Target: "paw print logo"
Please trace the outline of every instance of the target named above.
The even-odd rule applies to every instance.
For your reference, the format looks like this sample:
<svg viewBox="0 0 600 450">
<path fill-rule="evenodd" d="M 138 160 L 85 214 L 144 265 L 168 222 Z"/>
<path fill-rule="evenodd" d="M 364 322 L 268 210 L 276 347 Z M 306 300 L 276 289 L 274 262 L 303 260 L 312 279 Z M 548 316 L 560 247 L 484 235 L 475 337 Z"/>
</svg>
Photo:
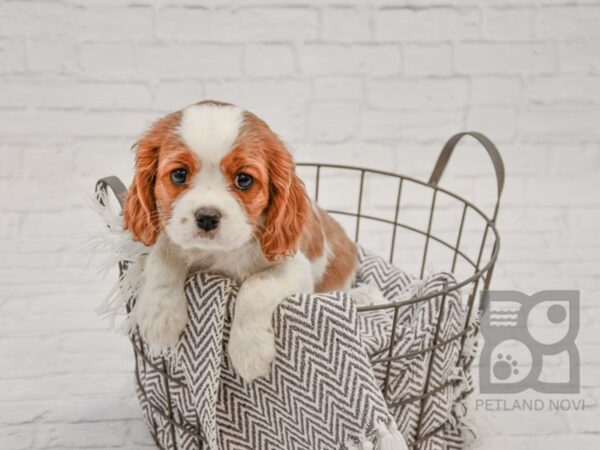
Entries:
<svg viewBox="0 0 600 450">
<path fill-rule="evenodd" d="M 517 360 L 513 360 L 512 355 L 509 354 L 505 356 L 501 353 L 497 353 L 497 360 L 492 369 L 495 377 L 499 380 L 507 380 L 513 375 L 519 375 L 518 364 Z"/>
<path fill-rule="evenodd" d="M 514 291 L 489 291 L 482 294 L 482 301 L 487 307 L 482 317 L 481 326 L 484 342 L 481 355 L 480 372 L 480 385 L 481 393 L 500 393 L 504 394 L 517 393 L 529 389 L 544 393 L 579 393 L 579 354 L 575 342 L 579 329 L 579 291 L 543 291 L 530 296 Z M 544 360 L 558 356 L 566 358 L 569 362 L 568 373 L 564 381 L 549 382 L 555 378 L 545 376 Z"/>
</svg>

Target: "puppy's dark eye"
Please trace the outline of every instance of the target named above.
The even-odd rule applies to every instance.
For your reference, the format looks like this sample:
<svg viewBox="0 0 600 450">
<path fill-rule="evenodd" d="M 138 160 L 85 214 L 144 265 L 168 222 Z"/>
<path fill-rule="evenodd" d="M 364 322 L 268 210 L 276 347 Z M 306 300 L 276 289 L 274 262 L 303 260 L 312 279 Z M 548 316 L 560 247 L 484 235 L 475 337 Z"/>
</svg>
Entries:
<svg viewBox="0 0 600 450">
<path fill-rule="evenodd" d="M 187 180 L 187 176 L 188 176 L 187 170 L 182 168 L 178 168 L 178 169 L 173 170 L 170 175 L 171 181 L 176 185 L 180 185 L 184 184 Z"/>
<path fill-rule="evenodd" d="M 253 184 L 254 180 L 252 176 L 245 173 L 240 173 L 236 175 L 235 181 L 235 185 L 238 189 L 242 190 L 246 190 L 250 188 Z"/>
</svg>

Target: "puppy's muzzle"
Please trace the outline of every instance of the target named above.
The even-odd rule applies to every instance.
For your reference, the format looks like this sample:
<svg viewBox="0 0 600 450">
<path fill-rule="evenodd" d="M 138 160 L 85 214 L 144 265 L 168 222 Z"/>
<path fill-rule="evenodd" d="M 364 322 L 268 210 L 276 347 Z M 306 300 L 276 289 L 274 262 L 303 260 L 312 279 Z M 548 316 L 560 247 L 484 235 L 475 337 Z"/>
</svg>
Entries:
<svg viewBox="0 0 600 450">
<path fill-rule="evenodd" d="M 216 229 L 219 225 L 221 218 L 221 214 L 218 210 L 214 209 L 204 208 L 199 208 L 195 213 L 195 217 L 196 225 L 201 229 L 208 232 L 209 231 Z"/>
</svg>

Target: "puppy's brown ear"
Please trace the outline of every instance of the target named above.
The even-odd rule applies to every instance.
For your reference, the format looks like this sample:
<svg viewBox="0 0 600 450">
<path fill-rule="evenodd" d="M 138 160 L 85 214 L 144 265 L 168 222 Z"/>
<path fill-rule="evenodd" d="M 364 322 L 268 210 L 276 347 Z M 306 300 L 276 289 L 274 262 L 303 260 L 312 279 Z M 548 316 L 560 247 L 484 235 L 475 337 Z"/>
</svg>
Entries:
<svg viewBox="0 0 600 450">
<path fill-rule="evenodd" d="M 160 142 L 156 133 L 151 130 L 136 144 L 136 172 L 131 186 L 127 195 L 124 207 L 124 228 L 130 230 L 135 240 L 149 246 L 155 243 L 159 233 L 159 223 L 154 189 L 158 164 L 158 158 L 160 146 Z"/>
<path fill-rule="evenodd" d="M 124 205 L 124 228 L 130 230 L 135 240 L 149 246 L 155 243 L 160 232 L 160 223 L 156 201 L 155 190 L 159 153 L 161 146 L 173 135 L 173 131 L 179 123 L 181 118 L 181 112 L 176 112 L 166 116 L 154 124 L 150 130 L 136 143 L 136 172 Z"/>
<path fill-rule="evenodd" d="M 280 140 L 274 135 L 270 143 L 269 180 L 269 203 L 261 238 L 261 248 L 268 260 L 273 261 L 281 256 L 290 255 L 296 252 L 310 206 L 302 181 L 295 175 L 295 166 L 291 155 Z"/>
</svg>

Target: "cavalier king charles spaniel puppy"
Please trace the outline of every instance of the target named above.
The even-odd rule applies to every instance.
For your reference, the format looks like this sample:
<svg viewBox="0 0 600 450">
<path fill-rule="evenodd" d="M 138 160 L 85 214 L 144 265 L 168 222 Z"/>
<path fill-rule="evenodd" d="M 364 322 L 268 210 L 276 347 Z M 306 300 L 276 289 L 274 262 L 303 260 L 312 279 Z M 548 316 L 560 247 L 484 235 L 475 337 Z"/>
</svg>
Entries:
<svg viewBox="0 0 600 450">
<path fill-rule="evenodd" d="M 282 300 L 293 294 L 342 290 L 350 290 L 357 266 L 357 249 L 338 223 L 308 199 L 303 184 L 296 174 L 292 157 L 278 136 L 257 116 L 236 106 L 216 101 L 204 101 L 163 117 L 137 142 L 136 173 L 124 205 L 124 227 L 130 231 L 134 239 L 152 248 L 144 263 L 144 280 L 131 316 L 153 352 L 163 352 L 175 347 L 188 319 L 184 284 L 189 273 L 200 270 L 230 277 L 240 284 L 228 349 L 234 367 L 246 382 L 268 374 L 275 355 L 275 341 L 271 315 Z"/>
</svg>

